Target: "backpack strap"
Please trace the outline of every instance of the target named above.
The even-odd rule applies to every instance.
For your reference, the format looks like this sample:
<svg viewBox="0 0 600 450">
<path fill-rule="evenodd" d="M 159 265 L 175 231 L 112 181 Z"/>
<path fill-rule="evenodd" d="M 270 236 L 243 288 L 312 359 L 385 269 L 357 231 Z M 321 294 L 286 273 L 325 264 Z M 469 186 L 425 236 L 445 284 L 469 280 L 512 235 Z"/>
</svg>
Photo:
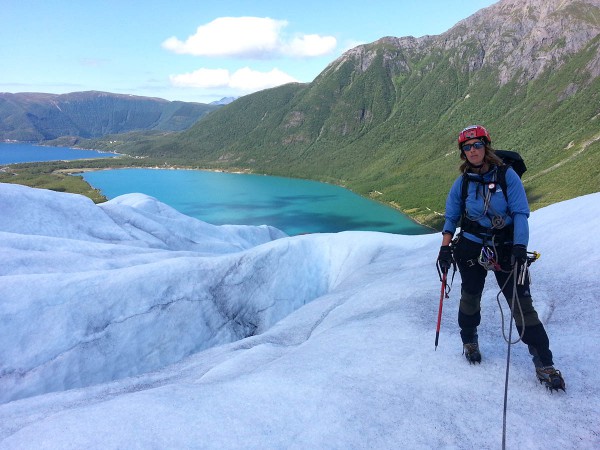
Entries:
<svg viewBox="0 0 600 450">
<path fill-rule="evenodd" d="M 468 190 L 469 180 L 467 175 L 464 172 L 461 187 L 461 216 L 460 223 L 462 231 L 467 231 L 474 234 L 479 234 L 491 231 L 479 225 L 477 222 L 471 220 L 466 217 L 466 201 L 468 194 Z M 509 166 L 505 164 L 501 166 L 497 166 L 496 178 L 496 182 L 501 188 L 508 206 L 508 197 L 506 177 L 506 172 Z M 512 227 L 506 227 L 497 232 L 497 234 L 512 233 Z"/>
<path fill-rule="evenodd" d="M 497 172 L 496 181 L 500 186 L 504 195 L 505 199 L 508 205 L 508 195 L 507 190 L 506 173 L 508 169 L 509 166 L 505 164 L 506 165 L 498 166 L 497 168 Z"/>
<path fill-rule="evenodd" d="M 464 216 L 466 209 L 466 199 L 468 195 L 468 185 L 469 181 L 467 176 L 465 172 L 462 176 L 461 195 L 461 211 Z"/>
<path fill-rule="evenodd" d="M 465 172 L 462 176 L 461 193 L 461 217 L 459 221 L 459 224 L 461 228 L 461 234 L 469 221 L 466 216 L 466 201 L 468 194 L 468 188 L 469 180 Z"/>
<path fill-rule="evenodd" d="M 500 186 L 504 195 L 505 199 L 508 205 L 508 198 L 506 176 L 506 172 L 509 166 L 505 164 L 501 166 L 497 166 L 496 173 L 496 181 Z M 468 195 L 468 186 L 469 180 L 466 174 L 464 172 L 462 176 L 461 195 L 461 209 L 464 215 L 466 208 L 466 199 Z"/>
</svg>

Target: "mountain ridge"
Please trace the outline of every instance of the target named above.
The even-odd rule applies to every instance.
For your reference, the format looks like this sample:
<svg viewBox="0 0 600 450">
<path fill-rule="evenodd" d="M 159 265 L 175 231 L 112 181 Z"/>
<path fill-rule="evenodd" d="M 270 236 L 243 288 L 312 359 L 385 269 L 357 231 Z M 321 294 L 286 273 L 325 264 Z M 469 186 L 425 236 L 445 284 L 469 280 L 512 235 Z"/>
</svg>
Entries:
<svg viewBox="0 0 600 450">
<path fill-rule="evenodd" d="M 0 140 L 33 141 L 47 141 L 67 136 L 79 138 L 95 138 L 117 133 L 124 133 L 139 130 L 149 130 L 166 132 L 179 131 L 188 128 L 205 115 L 217 109 L 219 105 L 175 101 L 171 101 L 155 97 L 146 97 L 124 94 L 117 94 L 99 91 L 86 91 L 63 94 L 35 93 L 0 93 Z"/>
<path fill-rule="evenodd" d="M 600 5 L 597 0 L 579 1 L 503 0 L 470 16 L 439 36 L 385 38 L 351 49 L 330 64 L 309 84 L 291 84 L 252 94 L 219 111 L 179 135 L 133 146 L 132 152 L 166 158 L 184 157 L 204 166 L 241 169 L 270 174 L 310 178 L 342 184 L 363 195 L 381 191 L 377 199 L 394 205 L 425 223 L 440 225 L 445 192 L 458 173 L 447 169 L 449 155 L 456 155 L 451 164 L 458 166 L 455 137 L 460 129 L 475 122 L 489 127 L 496 146 L 523 152 L 530 169 L 524 179 L 534 208 L 590 192 L 600 183 L 595 171 L 576 184 L 569 180 L 571 173 L 599 163 L 597 154 L 588 150 L 598 146 L 599 127 Z M 560 169 L 550 169 L 563 160 Z M 430 144 L 422 146 L 424 136 Z"/>
</svg>

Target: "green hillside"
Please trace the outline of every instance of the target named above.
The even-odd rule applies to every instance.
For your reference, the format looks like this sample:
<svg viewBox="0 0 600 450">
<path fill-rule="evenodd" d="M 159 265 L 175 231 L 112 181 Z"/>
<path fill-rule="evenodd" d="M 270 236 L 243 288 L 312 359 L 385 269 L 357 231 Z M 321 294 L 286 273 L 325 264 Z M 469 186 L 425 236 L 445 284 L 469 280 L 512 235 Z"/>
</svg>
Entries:
<svg viewBox="0 0 600 450">
<path fill-rule="evenodd" d="M 533 209 L 600 189 L 600 10 L 596 0 L 526 0 L 522 2 L 503 0 L 474 14 L 440 36 L 385 38 L 350 50 L 329 65 L 312 83 L 287 85 L 246 96 L 215 111 L 185 131 L 173 133 L 135 133 L 79 143 L 87 147 L 115 150 L 157 164 L 244 171 L 311 179 L 335 183 L 382 202 L 394 205 L 420 222 L 440 227 L 447 191 L 458 174 L 459 156 L 455 141 L 461 129 L 476 122 L 489 128 L 495 148 L 516 150 L 522 154 L 529 168 L 523 179 Z"/>
<path fill-rule="evenodd" d="M 46 141 L 68 136 L 75 141 L 80 138 L 95 138 L 115 133 L 124 133 L 136 130 L 154 130 L 158 132 L 180 131 L 188 128 L 205 115 L 219 108 L 219 106 L 166 100 L 157 98 L 89 91 L 64 94 L 30 93 L 0 93 L 0 140 L 10 140 L 35 142 Z"/>
<path fill-rule="evenodd" d="M 334 182 L 398 207 L 420 221 L 439 227 L 446 193 L 456 176 L 459 163 L 456 137 L 462 128 L 473 123 L 481 123 L 491 131 L 494 147 L 520 151 L 529 166 L 524 181 L 533 208 L 596 191 L 600 186 L 600 79 L 591 68 L 598 64 L 600 15 L 596 6 L 591 21 L 588 8 L 582 16 L 581 2 L 571 2 L 553 20 L 585 21 L 596 34 L 575 52 L 563 51 L 570 36 L 556 35 L 547 45 L 515 62 L 513 50 L 485 51 L 476 30 L 485 19 L 472 18 L 470 26 L 460 24 L 442 36 L 420 38 L 385 38 L 371 44 L 355 48 L 333 63 L 310 84 L 292 84 L 246 96 L 212 114 L 183 133 L 129 145 L 126 152 L 207 167 L 234 169 Z M 513 28 L 505 21 L 491 45 L 506 39 L 515 40 Z M 534 63 L 539 57 L 552 61 L 542 70 Z M 499 59 L 492 64 L 481 58 L 481 52 Z M 461 40 L 460 45 L 447 45 L 451 40 Z"/>
</svg>

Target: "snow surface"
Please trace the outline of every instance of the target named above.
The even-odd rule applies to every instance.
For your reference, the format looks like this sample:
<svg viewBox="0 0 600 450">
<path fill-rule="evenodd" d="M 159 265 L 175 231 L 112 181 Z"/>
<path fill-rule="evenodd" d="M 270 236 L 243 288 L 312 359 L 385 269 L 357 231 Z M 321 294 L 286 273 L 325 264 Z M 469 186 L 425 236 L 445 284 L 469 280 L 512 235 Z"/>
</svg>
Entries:
<svg viewBox="0 0 600 450">
<path fill-rule="evenodd" d="M 440 289 L 435 262 L 441 239 L 439 235 L 404 236 L 371 232 L 349 232 L 288 237 L 272 227 L 214 226 L 182 215 L 151 197 L 139 194 L 124 195 L 99 206 L 82 197 L 0 183 L 0 449 L 102 449 L 123 448 L 296 449 L 501 448 L 507 345 L 502 338 L 502 319 L 495 298 L 498 289 L 491 276 L 484 294 L 480 339 L 483 355 L 482 365 L 471 366 L 464 360 L 456 319 L 461 279 L 457 273 L 449 300 L 445 300 L 439 347 L 433 351 Z M 532 267 L 534 303 L 549 333 L 556 364 L 565 376 L 567 392 L 550 394 L 537 382 L 526 346 L 519 342 L 511 350 L 506 439 L 507 448 L 600 448 L 600 284 L 597 280 L 600 263 L 595 238 L 600 227 L 600 196 L 600 192 L 547 207 L 532 214 L 530 247 L 543 255 Z"/>
</svg>

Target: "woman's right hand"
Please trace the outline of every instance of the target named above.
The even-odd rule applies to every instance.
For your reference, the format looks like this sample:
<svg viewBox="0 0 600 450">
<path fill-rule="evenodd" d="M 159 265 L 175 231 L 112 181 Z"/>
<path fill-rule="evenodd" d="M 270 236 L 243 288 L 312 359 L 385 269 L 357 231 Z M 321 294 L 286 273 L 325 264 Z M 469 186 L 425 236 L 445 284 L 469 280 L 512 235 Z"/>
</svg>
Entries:
<svg viewBox="0 0 600 450">
<path fill-rule="evenodd" d="M 442 245 L 437 259 L 437 265 L 439 269 L 442 273 L 447 273 L 450 268 L 454 262 L 454 261 L 450 245 Z"/>
</svg>

